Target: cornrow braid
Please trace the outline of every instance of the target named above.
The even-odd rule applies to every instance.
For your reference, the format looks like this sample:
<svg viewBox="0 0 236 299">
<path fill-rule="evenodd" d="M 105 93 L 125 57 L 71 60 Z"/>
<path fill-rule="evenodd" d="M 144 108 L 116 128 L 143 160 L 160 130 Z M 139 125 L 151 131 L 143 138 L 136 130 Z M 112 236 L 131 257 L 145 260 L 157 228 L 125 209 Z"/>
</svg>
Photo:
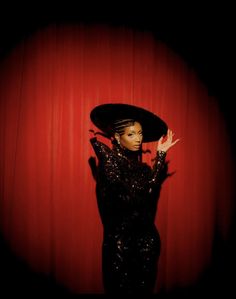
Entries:
<svg viewBox="0 0 236 299">
<path fill-rule="evenodd" d="M 113 133 L 117 133 L 121 135 L 123 134 L 126 127 L 129 126 L 133 126 L 135 122 L 135 120 L 133 119 L 120 119 L 122 120 L 117 120 L 113 123 L 112 128 Z"/>
</svg>

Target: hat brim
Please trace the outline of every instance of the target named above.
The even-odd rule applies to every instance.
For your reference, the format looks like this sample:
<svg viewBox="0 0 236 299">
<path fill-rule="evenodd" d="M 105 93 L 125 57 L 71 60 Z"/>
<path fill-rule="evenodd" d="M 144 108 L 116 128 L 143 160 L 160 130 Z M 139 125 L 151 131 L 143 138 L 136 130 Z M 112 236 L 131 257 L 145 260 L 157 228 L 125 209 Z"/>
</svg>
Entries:
<svg viewBox="0 0 236 299">
<path fill-rule="evenodd" d="M 112 124 L 114 121 L 124 119 L 133 119 L 141 124 L 143 131 L 143 142 L 150 142 L 159 140 L 161 136 L 166 135 L 168 127 L 166 123 L 159 117 L 153 113 L 143 108 L 132 105 L 120 103 L 115 104 L 104 104 L 97 106 L 92 110 L 90 114 L 90 118 L 94 125 L 98 128 L 104 133 L 108 135 L 108 137 L 112 137 L 110 129 Z"/>
</svg>

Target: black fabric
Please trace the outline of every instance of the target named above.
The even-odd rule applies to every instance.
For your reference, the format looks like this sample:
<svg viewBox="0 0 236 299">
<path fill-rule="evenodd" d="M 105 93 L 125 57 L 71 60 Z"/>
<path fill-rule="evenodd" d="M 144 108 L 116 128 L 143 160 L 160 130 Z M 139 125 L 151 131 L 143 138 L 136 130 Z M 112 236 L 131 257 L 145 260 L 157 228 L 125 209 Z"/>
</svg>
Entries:
<svg viewBox="0 0 236 299">
<path fill-rule="evenodd" d="M 97 167 L 95 176 L 97 183 L 96 188 L 98 205 L 104 229 L 104 236 L 102 248 L 102 259 L 104 288 L 106 293 L 119 294 L 151 294 L 155 285 L 157 270 L 157 265 L 161 244 L 159 234 L 155 225 L 155 219 L 157 204 L 162 183 L 167 178 L 167 165 L 165 161 L 165 153 L 163 152 L 158 155 L 152 168 L 146 164 L 138 161 L 138 153 L 122 149 L 117 145 L 112 149 L 99 141 L 95 138 L 91 138 L 91 143 L 97 156 L 99 162 Z"/>
</svg>

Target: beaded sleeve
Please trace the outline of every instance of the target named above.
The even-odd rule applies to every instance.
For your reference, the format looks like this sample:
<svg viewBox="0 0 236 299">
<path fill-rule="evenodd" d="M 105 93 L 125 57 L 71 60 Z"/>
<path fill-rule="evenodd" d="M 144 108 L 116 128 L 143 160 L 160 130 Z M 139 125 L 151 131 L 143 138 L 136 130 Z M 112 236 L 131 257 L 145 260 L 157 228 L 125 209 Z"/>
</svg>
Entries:
<svg viewBox="0 0 236 299">
<path fill-rule="evenodd" d="M 118 183 L 122 185 L 128 191 L 133 193 L 131 194 L 136 194 L 147 190 L 150 194 L 154 188 L 154 186 L 160 184 L 161 180 L 159 180 L 159 176 L 162 170 L 166 155 L 165 151 L 158 151 L 155 161 L 152 168 L 148 167 L 143 167 L 141 173 L 135 173 L 133 177 L 129 178 L 128 182 L 125 181 L 124 176 L 124 169 L 120 169 L 118 164 L 117 157 L 109 147 L 103 143 L 99 141 L 98 141 L 96 137 L 89 139 L 92 145 L 96 155 L 99 161 L 102 165 L 103 171 L 106 177 L 106 179 L 112 183 Z"/>
<path fill-rule="evenodd" d="M 154 183 L 156 183 L 158 179 L 158 175 L 165 161 L 166 153 L 167 152 L 162 151 L 158 151 L 157 153 L 157 157 L 156 155 L 155 160 L 152 171 L 153 171 L 153 175 L 151 181 Z"/>
<path fill-rule="evenodd" d="M 167 176 L 167 168 L 162 174 L 163 167 L 165 163 L 166 153 L 165 151 L 158 151 L 156 157 L 155 156 L 155 161 L 152 170 L 152 177 L 150 181 L 149 182 L 150 186 L 149 193 L 151 193 L 155 185 L 160 185 L 164 180 Z M 163 173 L 163 176 L 160 180 L 160 177 Z"/>
</svg>

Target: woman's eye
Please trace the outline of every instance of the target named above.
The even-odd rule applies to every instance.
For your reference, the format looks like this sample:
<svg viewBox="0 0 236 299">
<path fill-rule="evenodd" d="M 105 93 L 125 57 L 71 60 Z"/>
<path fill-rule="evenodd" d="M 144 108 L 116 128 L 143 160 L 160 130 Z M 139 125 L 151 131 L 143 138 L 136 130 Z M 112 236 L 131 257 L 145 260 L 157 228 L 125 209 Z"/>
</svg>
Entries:
<svg viewBox="0 0 236 299">
<path fill-rule="evenodd" d="M 129 134 L 127 135 L 129 136 L 133 136 L 133 134 L 131 133 Z"/>
</svg>

